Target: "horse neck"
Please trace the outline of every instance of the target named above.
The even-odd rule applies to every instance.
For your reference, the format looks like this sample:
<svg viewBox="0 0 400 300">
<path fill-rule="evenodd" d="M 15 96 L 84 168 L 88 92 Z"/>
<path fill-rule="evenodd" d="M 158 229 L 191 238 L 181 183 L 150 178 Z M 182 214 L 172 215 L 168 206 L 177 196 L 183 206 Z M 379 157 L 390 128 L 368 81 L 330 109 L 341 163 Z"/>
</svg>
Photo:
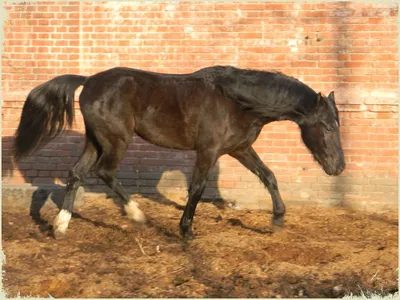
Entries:
<svg viewBox="0 0 400 300">
<path fill-rule="evenodd" d="M 298 125 L 304 124 L 305 121 L 313 117 L 315 113 L 314 109 L 301 110 L 297 109 L 292 109 L 285 112 L 284 112 L 279 116 L 275 119 L 270 118 L 270 120 L 266 122 L 269 122 L 267 123 L 274 121 L 290 121 L 294 122 Z"/>
</svg>

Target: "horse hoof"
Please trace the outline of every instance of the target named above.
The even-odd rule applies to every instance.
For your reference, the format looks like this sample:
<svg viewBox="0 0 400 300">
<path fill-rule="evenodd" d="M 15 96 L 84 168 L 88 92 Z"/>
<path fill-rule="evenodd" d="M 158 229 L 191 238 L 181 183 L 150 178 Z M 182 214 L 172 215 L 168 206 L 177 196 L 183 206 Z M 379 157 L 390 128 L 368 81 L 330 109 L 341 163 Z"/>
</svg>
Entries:
<svg viewBox="0 0 400 300">
<path fill-rule="evenodd" d="M 186 234 L 184 237 L 185 240 L 193 240 L 195 237 L 196 236 L 192 233 L 188 233 L 190 234 Z"/>
<path fill-rule="evenodd" d="M 186 240 L 193 240 L 195 237 L 192 231 L 193 230 L 182 230 L 181 228 L 180 232 L 181 236 Z"/>
<path fill-rule="evenodd" d="M 142 211 L 138 212 L 132 219 L 133 220 L 136 222 L 140 224 L 145 224 L 147 223 L 147 219 Z"/>
<path fill-rule="evenodd" d="M 284 225 L 284 220 L 283 216 L 275 217 L 274 215 L 272 218 L 272 223 L 274 226 L 282 228 Z"/>
<path fill-rule="evenodd" d="M 71 212 L 64 209 L 62 209 L 55 219 L 53 223 L 53 234 L 56 239 L 61 239 L 65 237 L 69 222 L 71 218 Z"/>
<path fill-rule="evenodd" d="M 66 238 L 67 235 L 65 234 L 67 233 L 60 230 L 57 230 L 57 229 L 53 231 L 54 238 L 57 240 L 61 240 Z"/>
<path fill-rule="evenodd" d="M 193 240 L 194 240 L 195 237 L 194 234 L 185 234 L 187 235 L 183 235 L 183 239 L 188 241 Z"/>
<path fill-rule="evenodd" d="M 147 219 L 142 211 L 138 208 L 138 204 L 135 202 L 134 201 L 130 201 L 126 206 L 125 204 L 125 211 L 128 217 L 136 222 L 141 224 L 145 224 L 147 221 Z"/>
</svg>

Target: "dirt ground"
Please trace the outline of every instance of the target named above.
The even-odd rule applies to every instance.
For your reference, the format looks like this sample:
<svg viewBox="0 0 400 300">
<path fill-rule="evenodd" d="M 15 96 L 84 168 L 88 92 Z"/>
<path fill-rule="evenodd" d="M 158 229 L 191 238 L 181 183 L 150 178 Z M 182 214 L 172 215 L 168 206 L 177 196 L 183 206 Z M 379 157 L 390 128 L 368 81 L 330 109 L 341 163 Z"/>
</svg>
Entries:
<svg viewBox="0 0 400 300">
<path fill-rule="evenodd" d="M 27 211 L 3 208 L 2 224 L 3 228 L 3 250 L 7 260 L 3 267 L 3 286 L 9 297 L 22 296 L 99 298 L 174 297 L 291 297 L 340 297 L 348 293 L 359 294 L 361 289 L 386 293 L 398 291 L 398 219 L 397 212 L 382 215 L 357 212 L 342 208 L 325 208 L 309 206 L 288 206 L 285 229 L 272 233 L 270 211 L 251 211 L 200 203 L 196 212 L 194 228 L 196 239 L 186 242 L 179 236 L 178 225 L 182 211 L 170 205 L 161 204 L 145 198 L 139 198 L 138 202 L 149 220 L 147 225 L 134 224 L 121 214 L 119 207 L 110 199 L 87 197 L 84 206 L 78 208 L 70 223 L 67 239 L 56 240 L 49 236 L 49 227 L 57 213 L 57 209 L 48 209 L 41 214 L 42 221 L 34 221 Z"/>
</svg>

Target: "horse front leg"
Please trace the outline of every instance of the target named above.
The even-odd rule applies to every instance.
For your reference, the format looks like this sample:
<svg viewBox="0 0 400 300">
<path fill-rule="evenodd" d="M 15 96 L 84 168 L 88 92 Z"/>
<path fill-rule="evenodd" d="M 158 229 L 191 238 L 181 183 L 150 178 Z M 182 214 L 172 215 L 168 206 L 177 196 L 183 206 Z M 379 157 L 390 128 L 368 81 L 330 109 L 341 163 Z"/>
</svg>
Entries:
<svg viewBox="0 0 400 300">
<path fill-rule="evenodd" d="M 194 238 L 192 227 L 193 219 L 197 205 L 202 195 L 206 185 L 206 178 L 210 170 L 213 166 L 218 158 L 217 151 L 209 150 L 198 152 L 194 169 L 191 183 L 189 189 L 189 197 L 179 224 L 181 236 L 185 238 L 190 239 Z"/>
<path fill-rule="evenodd" d="M 285 206 L 282 200 L 281 196 L 279 192 L 276 178 L 272 171 L 264 164 L 252 147 L 242 150 L 238 151 L 229 154 L 235 158 L 250 171 L 259 177 L 268 190 L 271 196 L 273 204 L 273 217 L 272 221 L 274 225 L 282 227 L 284 222 Z"/>
</svg>

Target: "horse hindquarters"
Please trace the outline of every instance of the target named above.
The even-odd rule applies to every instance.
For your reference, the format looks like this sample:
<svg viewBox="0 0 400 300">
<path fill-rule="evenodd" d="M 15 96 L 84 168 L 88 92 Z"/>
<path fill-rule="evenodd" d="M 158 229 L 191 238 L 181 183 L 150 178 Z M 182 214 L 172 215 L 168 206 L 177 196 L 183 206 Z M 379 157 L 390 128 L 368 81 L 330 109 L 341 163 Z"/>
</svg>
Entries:
<svg viewBox="0 0 400 300">
<path fill-rule="evenodd" d="M 121 86 L 117 84 L 113 88 L 106 91 L 101 94 L 92 93 L 93 90 L 98 90 L 97 86 L 90 86 L 86 91 L 82 91 L 80 100 L 82 112 L 85 122 L 87 132 L 90 131 L 94 137 L 99 151 L 99 158 L 94 168 L 96 175 L 106 183 L 121 199 L 128 217 L 140 223 L 146 222 L 146 218 L 136 202 L 131 200 L 116 177 L 116 173 L 121 161 L 125 155 L 134 133 L 135 127 L 133 112 L 130 103 L 130 94 L 121 92 Z M 122 81 L 123 85 L 126 85 L 127 81 Z"/>
<path fill-rule="evenodd" d="M 54 221 L 54 234 L 56 238 L 64 236 L 70 220 L 77 189 L 83 183 L 83 179 L 92 168 L 94 168 L 96 175 L 106 183 L 122 200 L 127 214 L 130 218 L 143 223 L 146 219 L 135 201 L 130 201 L 129 196 L 123 189 L 116 177 L 116 171 L 127 149 L 133 133 L 133 116 L 131 115 L 124 98 L 118 97 L 118 93 L 113 93 L 107 92 L 99 93 L 103 87 L 99 81 L 94 85 L 90 78 L 87 85 L 85 84 L 80 96 L 81 111 L 83 116 L 86 129 L 87 144 L 79 160 L 71 171 L 68 179 L 67 190 L 62 209 Z"/>
</svg>

